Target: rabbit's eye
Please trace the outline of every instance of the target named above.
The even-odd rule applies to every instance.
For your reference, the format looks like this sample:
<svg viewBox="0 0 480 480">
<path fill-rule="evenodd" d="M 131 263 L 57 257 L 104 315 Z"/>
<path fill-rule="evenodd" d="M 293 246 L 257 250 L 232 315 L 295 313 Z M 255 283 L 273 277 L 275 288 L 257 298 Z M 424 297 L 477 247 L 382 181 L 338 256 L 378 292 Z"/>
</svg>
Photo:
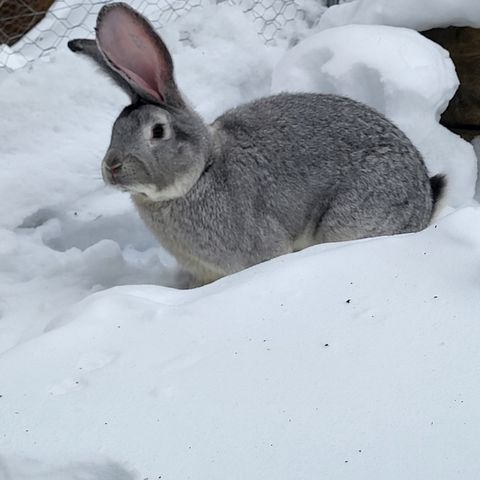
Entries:
<svg viewBox="0 0 480 480">
<path fill-rule="evenodd" d="M 152 137 L 155 139 L 161 139 L 164 137 L 165 133 L 165 129 L 163 124 L 157 123 L 159 124 L 155 124 L 152 128 Z"/>
</svg>

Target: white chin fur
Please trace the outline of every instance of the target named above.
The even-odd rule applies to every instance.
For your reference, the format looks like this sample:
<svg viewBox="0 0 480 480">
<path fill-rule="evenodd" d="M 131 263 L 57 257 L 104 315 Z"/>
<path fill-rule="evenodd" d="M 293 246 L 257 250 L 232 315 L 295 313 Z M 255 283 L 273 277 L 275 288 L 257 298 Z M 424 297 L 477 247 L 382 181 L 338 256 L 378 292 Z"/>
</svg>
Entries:
<svg viewBox="0 0 480 480">
<path fill-rule="evenodd" d="M 156 202 L 170 200 L 184 196 L 192 187 L 199 177 L 191 175 L 184 175 L 173 183 L 164 188 L 159 190 L 157 186 L 153 184 L 134 184 L 128 186 L 128 190 L 133 193 L 139 193 L 147 196 L 152 201 Z"/>
</svg>

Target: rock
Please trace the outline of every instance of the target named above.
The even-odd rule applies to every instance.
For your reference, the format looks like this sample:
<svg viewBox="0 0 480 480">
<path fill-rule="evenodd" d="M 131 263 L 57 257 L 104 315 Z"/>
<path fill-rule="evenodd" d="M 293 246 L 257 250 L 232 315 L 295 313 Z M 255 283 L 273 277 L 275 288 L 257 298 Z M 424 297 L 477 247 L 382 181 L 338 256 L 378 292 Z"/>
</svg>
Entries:
<svg viewBox="0 0 480 480">
<path fill-rule="evenodd" d="M 447 109 L 442 116 L 442 123 L 446 126 L 468 139 L 480 134 L 480 29 L 465 27 L 451 27 L 434 29 L 422 33 L 427 37 L 448 50 L 455 65 L 460 82 L 460 87 L 451 101 Z"/>
</svg>

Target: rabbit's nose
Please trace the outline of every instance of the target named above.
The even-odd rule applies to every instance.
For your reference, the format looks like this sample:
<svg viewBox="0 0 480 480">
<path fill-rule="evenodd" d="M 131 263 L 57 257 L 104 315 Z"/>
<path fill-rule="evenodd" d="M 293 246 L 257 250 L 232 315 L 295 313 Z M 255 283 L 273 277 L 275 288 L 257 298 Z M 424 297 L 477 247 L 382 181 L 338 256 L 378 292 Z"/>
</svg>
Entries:
<svg viewBox="0 0 480 480">
<path fill-rule="evenodd" d="M 107 157 L 105 161 L 105 165 L 107 169 L 112 174 L 118 173 L 121 171 L 122 167 L 122 163 L 116 155 L 112 155 L 112 156 Z"/>
</svg>

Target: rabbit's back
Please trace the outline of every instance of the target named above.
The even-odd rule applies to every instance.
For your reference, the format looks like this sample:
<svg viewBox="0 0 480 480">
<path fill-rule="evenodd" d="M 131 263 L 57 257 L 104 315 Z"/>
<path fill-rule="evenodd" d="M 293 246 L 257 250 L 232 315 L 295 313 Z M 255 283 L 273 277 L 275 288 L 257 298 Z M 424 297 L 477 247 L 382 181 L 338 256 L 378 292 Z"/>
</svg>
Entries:
<svg viewBox="0 0 480 480">
<path fill-rule="evenodd" d="M 264 158 L 271 160 L 266 164 L 278 174 L 282 174 L 278 167 L 291 165 L 301 174 L 310 173 L 320 168 L 322 173 L 341 174 L 355 166 L 365 165 L 365 157 L 378 154 L 379 158 L 385 158 L 385 154 L 389 152 L 405 155 L 404 161 L 410 168 L 417 167 L 420 174 L 426 175 L 426 170 L 421 156 L 404 133 L 383 116 L 366 105 L 344 97 L 312 93 L 294 94 L 283 94 L 262 98 L 228 111 L 217 119 L 213 124 L 215 128 L 224 133 L 225 150 L 230 157 L 233 150 L 257 150 Z M 250 156 L 242 156 L 246 164 L 250 161 Z"/>
<path fill-rule="evenodd" d="M 349 218 L 349 234 L 343 239 L 420 230 L 426 226 L 431 216 L 432 198 L 428 174 L 420 154 L 403 132 L 374 110 L 353 100 L 332 95 L 310 94 L 281 94 L 255 101 L 225 113 L 213 124 L 220 138 L 224 158 L 219 169 L 228 180 L 232 200 L 240 200 L 244 211 L 247 203 L 252 211 L 261 211 L 264 215 L 281 220 L 290 234 L 294 236 L 310 222 L 316 236 L 334 240 L 332 232 L 323 232 L 320 220 L 332 210 L 343 219 Z M 359 212 L 362 205 L 368 207 L 370 218 L 366 219 Z"/>
</svg>

